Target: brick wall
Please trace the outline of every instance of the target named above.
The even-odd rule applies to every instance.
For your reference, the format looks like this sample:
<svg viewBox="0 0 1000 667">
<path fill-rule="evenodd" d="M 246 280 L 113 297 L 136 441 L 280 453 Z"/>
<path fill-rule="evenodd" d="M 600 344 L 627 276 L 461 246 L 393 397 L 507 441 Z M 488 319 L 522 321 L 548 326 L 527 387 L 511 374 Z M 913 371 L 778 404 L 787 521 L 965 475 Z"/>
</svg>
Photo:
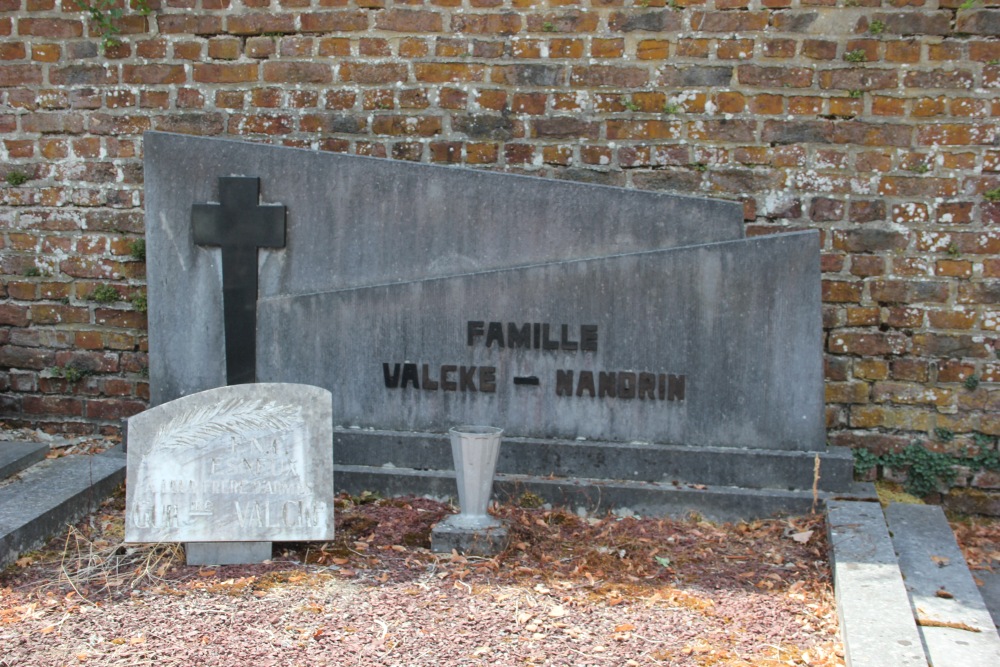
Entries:
<svg viewBox="0 0 1000 667">
<path fill-rule="evenodd" d="M 1000 8 L 942 0 L 679 0 L 450 0 L 165 0 L 148 14 L 124 7 L 116 43 L 102 48 L 102 34 L 72 0 L 0 0 L 0 123 L 5 183 L 0 184 L 0 413 L 10 422 L 78 433 L 114 431 L 118 419 L 143 409 L 147 390 L 143 307 L 141 132 L 148 129 L 242 137 L 316 149 L 491 169 L 742 200 L 749 234 L 810 227 L 822 230 L 828 422 L 831 442 L 885 452 L 919 441 L 936 450 L 957 451 L 964 445 L 993 447 L 1000 432 L 1000 201 L 1000 155 L 996 120 L 1000 114 Z M 965 472 L 956 483 L 1000 488 L 1000 477 Z"/>
</svg>

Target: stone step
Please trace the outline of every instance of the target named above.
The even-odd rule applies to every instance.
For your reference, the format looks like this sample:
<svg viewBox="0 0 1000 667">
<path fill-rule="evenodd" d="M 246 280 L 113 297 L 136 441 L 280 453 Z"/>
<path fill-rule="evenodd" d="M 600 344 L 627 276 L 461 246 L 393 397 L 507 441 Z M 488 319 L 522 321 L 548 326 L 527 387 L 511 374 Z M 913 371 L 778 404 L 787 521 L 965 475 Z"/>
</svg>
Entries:
<svg viewBox="0 0 1000 667">
<path fill-rule="evenodd" d="M 853 482 L 853 459 L 849 448 L 831 448 L 820 451 L 793 451 L 623 443 L 515 438 L 503 438 L 497 473 L 588 479 L 608 479 L 638 482 L 696 484 L 749 488 L 812 491 L 818 459 L 819 470 L 818 491 L 849 491 Z M 454 469 L 448 436 L 444 434 L 387 432 L 364 430 L 339 429 L 334 431 L 334 462 L 336 467 L 349 466 L 380 467 L 390 465 L 398 468 L 449 471 Z M 373 436 L 377 437 L 380 445 L 372 447 Z"/>
<path fill-rule="evenodd" d="M 44 459 L 49 449 L 47 444 L 32 442 L 15 442 L 1 441 L 0 446 L 0 480 L 10 477 L 26 469 L 32 465 Z"/>
<path fill-rule="evenodd" d="M 97 509 L 101 502 L 125 479 L 125 455 L 118 447 L 98 455 L 74 455 L 45 460 L 0 483 L 0 569 L 16 560 L 20 554 L 38 547 L 68 524 Z"/>
<path fill-rule="evenodd" d="M 813 510 L 822 511 L 826 500 L 843 496 L 871 498 L 875 496 L 874 489 L 870 484 L 853 484 L 845 494 L 818 493 L 815 504 L 811 490 L 751 489 L 733 487 L 601 479 L 547 477 L 497 473 L 494 483 L 494 498 L 515 503 L 526 493 L 530 493 L 553 505 L 590 512 L 629 511 L 641 514 L 682 516 L 694 511 L 711 520 L 726 521 L 769 517 L 778 514 L 807 514 Z M 442 470 L 417 470 L 408 468 L 349 465 L 335 465 L 334 486 L 336 490 L 354 494 L 375 489 L 388 496 L 415 495 L 454 499 L 457 494 L 454 472 Z"/>
<path fill-rule="evenodd" d="M 927 667 L 928 663 L 921 642 L 921 637 L 909 605 L 909 601 L 880 505 L 876 502 L 852 502 L 832 501 L 827 504 L 827 523 L 830 539 L 837 608 L 847 667 Z"/>
<path fill-rule="evenodd" d="M 953 532 L 941 507 L 926 505 L 893 504 L 884 510 L 889 531 L 912 608 L 927 656 L 934 667 L 968 667 L 974 665 L 1000 665 L 1000 638 L 989 612 L 966 564 Z"/>
</svg>

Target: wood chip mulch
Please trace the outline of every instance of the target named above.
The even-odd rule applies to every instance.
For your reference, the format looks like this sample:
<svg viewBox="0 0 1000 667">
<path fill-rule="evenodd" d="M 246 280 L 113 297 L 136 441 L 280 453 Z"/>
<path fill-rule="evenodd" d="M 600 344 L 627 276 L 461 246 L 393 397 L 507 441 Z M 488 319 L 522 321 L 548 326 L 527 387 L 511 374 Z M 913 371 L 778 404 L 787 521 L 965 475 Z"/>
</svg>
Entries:
<svg viewBox="0 0 1000 667">
<path fill-rule="evenodd" d="M 378 499 L 371 496 L 337 498 L 337 538 L 329 544 L 276 545 L 274 560 L 257 566 L 187 567 L 178 545 L 123 545 L 122 494 L 39 552 L 24 556 L 0 576 L 0 667 L 56 665 L 336 665 L 430 667 L 485 665 L 620 666 L 651 665 L 754 667 L 843 665 L 822 517 L 808 517 L 721 525 L 702 521 L 613 516 L 583 517 L 558 509 L 504 505 L 494 509 L 509 525 L 512 539 L 508 549 L 492 560 L 433 554 L 428 551 L 430 526 L 453 509 L 443 503 L 417 498 Z M 538 499 L 525 496 L 520 504 L 530 506 Z"/>
</svg>

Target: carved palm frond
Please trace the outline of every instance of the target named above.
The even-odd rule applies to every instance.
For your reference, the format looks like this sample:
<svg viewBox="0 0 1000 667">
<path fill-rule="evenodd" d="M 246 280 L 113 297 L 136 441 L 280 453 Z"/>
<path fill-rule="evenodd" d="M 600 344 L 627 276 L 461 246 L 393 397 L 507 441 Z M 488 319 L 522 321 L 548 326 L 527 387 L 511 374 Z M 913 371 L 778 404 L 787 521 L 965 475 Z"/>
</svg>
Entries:
<svg viewBox="0 0 1000 667">
<path fill-rule="evenodd" d="M 248 435 L 286 430 L 302 422 L 300 406 L 280 404 L 270 401 L 234 398 L 186 412 L 176 416 L 159 429 L 148 451 L 161 451 L 170 449 L 195 447 L 209 440 L 230 435 L 239 435 L 244 440 Z"/>
</svg>

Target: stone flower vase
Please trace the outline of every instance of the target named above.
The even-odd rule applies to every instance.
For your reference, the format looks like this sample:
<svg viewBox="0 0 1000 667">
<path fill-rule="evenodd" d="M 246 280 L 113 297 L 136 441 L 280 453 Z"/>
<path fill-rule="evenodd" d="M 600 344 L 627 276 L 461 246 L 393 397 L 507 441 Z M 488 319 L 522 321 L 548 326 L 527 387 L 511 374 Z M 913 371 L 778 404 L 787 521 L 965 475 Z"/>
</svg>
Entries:
<svg viewBox="0 0 1000 667">
<path fill-rule="evenodd" d="M 499 522 L 487 514 L 487 509 L 492 493 L 493 480 L 495 472 L 503 429 L 490 426 L 461 425 L 448 429 L 455 466 L 460 508 L 460 514 L 452 517 L 451 524 L 463 528 L 486 528 L 497 526 Z"/>
</svg>

